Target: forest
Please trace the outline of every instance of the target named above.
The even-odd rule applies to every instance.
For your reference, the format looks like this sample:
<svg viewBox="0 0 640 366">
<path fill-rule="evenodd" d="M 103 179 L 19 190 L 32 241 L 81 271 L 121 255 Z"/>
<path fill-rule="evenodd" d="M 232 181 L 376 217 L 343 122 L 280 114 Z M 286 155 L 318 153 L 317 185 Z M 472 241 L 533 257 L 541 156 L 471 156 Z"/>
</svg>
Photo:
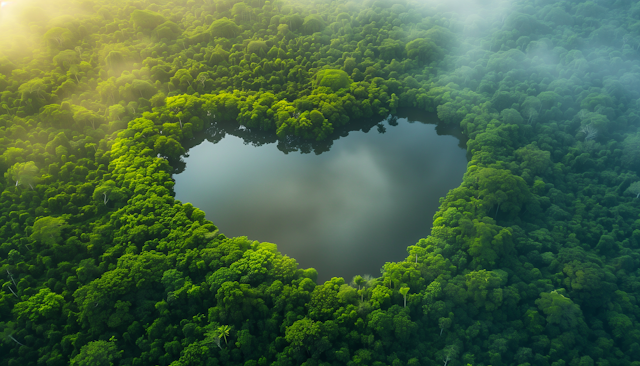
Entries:
<svg viewBox="0 0 640 366">
<path fill-rule="evenodd" d="M 490 0 L 486 1 L 348 0 L 59 0 L 25 0 L 2 3 L 0 17 L 0 366 L 35 365 L 218 365 L 273 366 L 404 365 L 640 366 L 640 3 L 630 0 Z M 441 124 L 459 127 L 467 140 L 468 168 L 460 185 L 442 198 L 430 236 L 408 245 L 406 261 L 385 263 L 377 277 L 363 276 L 317 283 L 317 270 L 299 268 L 296 259 L 280 254 L 276 245 L 223 235 L 202 210 L 174 198 L 172 175 L 195 134 L 221 121 L 235 121 L 245 131 L 265 131 L 291 152 L 332 136 L 333 129 L 365 119 L 382 119 L 407 106 L 438 114 Z"/>
</svg>

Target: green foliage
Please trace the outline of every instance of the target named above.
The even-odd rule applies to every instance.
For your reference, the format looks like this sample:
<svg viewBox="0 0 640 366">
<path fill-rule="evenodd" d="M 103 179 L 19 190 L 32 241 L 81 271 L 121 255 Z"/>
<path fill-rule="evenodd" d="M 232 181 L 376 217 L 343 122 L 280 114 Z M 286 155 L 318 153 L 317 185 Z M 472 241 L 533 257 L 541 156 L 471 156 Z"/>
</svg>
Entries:
<svg viewBox="0 0 640 366">
<path fill-rule="evenodd" d="M 629 185 L 629 186 L 626 191 L 628 193 L 632 195 L 635 195 L 636 198 L 640 197 L 640 181 L 638 181 Z"/>
<path fill-rule="evenodd" d="M 317 345 L 321 343 L 322 340 L 323 326 L 322 322 L 317 322 L 307 318 L 296 321 L 286 329 L 285 336 L 286 341 L 290 343 L 294 347 L 301 348 L 309 352 L 317 352 Z"/>
<path fill-rule="evenodd" d="M 131 14 L 130 19 L 134 24 L 134 25 L 140 29 L 149 31 L 154 29 L 167 21 L 162 15 L 152 11 L 148 10 L 143 10 L 135 9 Z"/>
<path fill-rule="evenodd" d="M 120 359 L 121 352 L 118 352 L 115 342 L 99 340 L 90 342 L 82 347 L 79 354 L 72 359 L 70 365 L 75 366 L 110 366 Z"/>
<path fill-rule="evenodd" d="M 311 14 L 304 18 L 302 26 L 304 30 L 307 34 L 310 34 L 324 30 L 325 24 L 323 20 L 319 15 L 315 14 Z"/>
<path fill-rule="evenodd" d="M 32 321 L 37 321 L 44 318 L 53 319 L 55 316 L 59 316 L 65 299 L 62 296 L 52 292 L 47 288 L 43 288 L 36 294 L 32 296 L 25 301 L 20 302 L 15 305 L 13 311 L 18 319 L 28 319 Z"/>
<path fill-rule="evenodd" d="M 65 50 L 58 53 L 52 60 L 59 66 L 63 68 L 68 69 L 73 65 L 79 62 L 79 58 L 77 52 L 74 50 Z"/>
<path fill-rule="evenodd" d="M 179 26 L 175 23 L 171 21 L 167 21 L 154 28 L 154 36 L 158 39 L 166 39 L 170 40 L 178 38 L 180 36 L 181 30 Z"/>
<path fill-rule="evenodd" d="M 262 41 L 252 41 L 248 43 L 247 48 L 247 52 L 256 54 L 263 57 L 265 56 L 268 49 L 266 42 Z"/>
<path fill-rule="evenodd" d="M 50 48 L 55 49 L 63 50 L 70 45 L 73 39 L 73 34 L 69 29 L 61 27 L 55 27 L 48 30 L 43 36 L 44 41 L 48 44 Z"/>
<path fill-rule="evenodd" d="M 487 210 L 497 206 L 496 213 L 501 209 L 509 213 L 516 214 L 519 212 L 522 206 L 529 199 L 529 193 L 527 185 L 521 177 L 513 175 L 509 171 L 490 168 L 485 168 L 477 171 L 475 175 L 477 177 L 479 193 Z M 469 169 L 470 172 L 474 170 Z"/>
<path fill-rule="evenodd" d="M 330 87 L 334 92 L 340 89 L 349 87 L 351 83 L 350 79 L 348 75 L 345 71 L 337 69 L 323 69 L 317 73 L 315 82 L 317 86 Z"/>
<path fill-rule="evenodd" d="M 18 90 L 23 100 L 27 99 L 27 97 L 32 97 L 43 98 L 44 96 L 43 92 L 45 91 L 46 85 L 43 79 L 39 78 L 34 78 L 25 83 L 20 86 Z"/>
<path fill-rule="evenodd" d="M 231 38 L 236 36 L 240 31 L 240 27 L 232 21 L 226 18 L 222 18 L 216 20 L 210 25 L 209 30 L 212 36 L 216 37 Z"/>
<path fill-rule="evenodd" d="M 514 2 L 509 8 L 477 6 L 471 13 L 427 2 L 251 2 L 221 1 L 144 3 L 92 1 L 50 3 L 38 0 L 25 4 L 12 3 L 3 7 L 0 45 L 0 165 L 4 178 L 0 200 L 0 265 L 2 272 L 0 364 L 17 364 L 299 365 L 334 364 L 634 365 L 640 358 L 637 270 L 640 263 L 638 213 L 640 144 L 638 136 L 638 5 L 632 2 Z M 293 143 L 332 138 L 337 128 L 351 129 L 353 120 L 384 118 L 405 106 L 436 114 L 447 128 L 459 128 L 466 141 L 470 163 L 463 183 L 443 197 L 429 236 L 410 247 L 408 260 L 384 265 L 381 278 L 356 277 L 352 286 L 337 278 L 317 286 L 315 269 L 298 269 L 296 261 L 280 254 L 274 244 L 225 237 L 197 208 L 174 200 L 171 179 L 195 133 L 207 128 L 224 136 L 223 119 L 242 124 L 245 141 L 253 142 L 255 129 L 290 150 Z"/>
<path fill-rule="evenodd" d="M 225 342 L 226 345 L 227 343 L 227 337 L 229 336 L 231 328 L 227 325 L 223 325 L 217 328 L 217 330 L 218 336 L 224 338 Z"/>
<path fill-rule="evenodd" d="M 557 324 L 564 330 L 575 328 L 581 319 L 582 313 L 578 305 L 574 304 L 571 300 L 556 291 L 553 291 L 549 293 L 542 293 L 540 299 L 536 300 L 536 305 L 547 317 L 546 321 L 552 324 Z"/>
<path fill-rule="evenodd" d="M 632 135 L 628 135 L 624 140 L 622 145 L 623 147 L 623 151 L 622 162 L 626 168 L 636 169 L 640 168 L 640 134 L 634 134 Z"/>
<path fill-rule="evenodd" d="M 422 63 L 424 63 L 438 59 L 441 55 L 442 52 L 438 46 L 432 41 L 428 39 L 422 38 L 417 38 L 407 43 L 405 47 L 408 58 L 414 59 Z"/>
<path fill-rule="evenodd" d="M 48 216 L 44 217 L 38 218 L 35 222 L 33 226 L 33 232 L 30 237 L 32 239 L 40 242 L 46 245 L 51 245 L 55 244 L 60 240 L 61 236 L 61 231 L 66 223 L 64 219 L 55 217 Z"/>
<path fill-rule="evenodd" d="M 103 183 L 94 190 L 93 195 L 93 199 L 101 201 L 106 205 L 110 201 L 119 201 L 126 197 L 122 190 L 117 187 L 115 181 L 110 180 Z"/>
<path fill-rule="evenodd" d="M 5 179 L 9 180 L 14 181 L 16 187 L 20 185 L 26 185 L 33 189 L 33 185 L 37 183 L 40 178 L 39 173 L 39 169 L 32 160 L 28 162 L 20 163 L 15 163 L 9 168 L 5 174 Z M 12 160 L 11 155 L 8 155 L 4 158 L 7 160 Z M 14 153 L 19 153 L 19 151 L 14 151 Z M 8 153 L 6 151 L 3 156 Z"/>
</svg>

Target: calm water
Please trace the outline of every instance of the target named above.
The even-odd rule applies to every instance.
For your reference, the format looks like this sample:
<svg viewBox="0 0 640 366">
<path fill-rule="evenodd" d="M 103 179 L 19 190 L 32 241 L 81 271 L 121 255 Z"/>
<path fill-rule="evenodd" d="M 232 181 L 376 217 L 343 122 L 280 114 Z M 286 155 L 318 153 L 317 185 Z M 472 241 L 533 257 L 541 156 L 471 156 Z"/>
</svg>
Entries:
<svg viewBox="0 0 640 366">
<path fill-rule="evenodd" d="M 226 236 L 247 236 L 252 240 L 276 243 L 281 252 L 296 259 L 302 268 L 312 267 L 318 270 L 320 282 L 339 275 L 349 281 L 356 273 L 378 276 L 384 262 L 404 260 L 407 256 L 406 248 L 430 233 L 432 218 L 438 207 L 439 198 L 460 184 L 467 165 L 466 152 L 456 137 L 438 134 L 434 124 L 412 121 L 413 117 L 397 119 L 397 123 L 385 121 L 365 132 L 360 131 L 342 132 L 342 136 L 325 146 L 315 148 L 316 154 L 295 152 L 284 154 L 282 144 L 266 143 L 249 143 L 227 131 L 221 138 L 219 130 L 215 134 L 217 143 L 205 141 L 190 149 L 183 172 L 174 175 L 176 198 L 185 203 L 190 202 L 204 211 Z M 236 135 L 246 135 L 248 131 L 236 128 Z"/>
</svg>

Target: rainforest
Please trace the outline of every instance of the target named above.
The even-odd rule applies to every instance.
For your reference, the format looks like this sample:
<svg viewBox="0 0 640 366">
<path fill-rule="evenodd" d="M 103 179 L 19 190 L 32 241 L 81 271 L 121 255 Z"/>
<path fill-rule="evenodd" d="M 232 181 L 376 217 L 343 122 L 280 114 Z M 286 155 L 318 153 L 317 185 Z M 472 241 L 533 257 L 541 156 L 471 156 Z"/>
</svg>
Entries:
<svg viewBox="0 0 640 366">
<path fill-rule="evenodd" d="M 0 8 L 0 366 L 47 365 L 228 365 L 263 366 L 404 365 L 640 366 L 640 4 L 630 0 L 351 0 L 58 0 L 13 0 Z M 378 124 L 383 120 L 393 121 L 408 108 L 438 117 L 438 128 L 458 131 L 466 147 L 467 168 L 460 182 L 440 198 L 436 214 L 424 222 L 425 236 L 413 243 L 388 243 L 406 247 L 405 260 L 387 259 L 379 272 L 339 278 L 301 265 L 273 243 L 224 234 L 200 207 L 176 199 L 174 175 L 186 169 L 187 151 L 200 142 L 201 133 L 215 131 L 208 139 L 218 142 L 229 132 L 253 146 L 276 143 L 278 150 L 293 154 L 325 151 L 347 131 L 393 128 Z"/>
</svg>

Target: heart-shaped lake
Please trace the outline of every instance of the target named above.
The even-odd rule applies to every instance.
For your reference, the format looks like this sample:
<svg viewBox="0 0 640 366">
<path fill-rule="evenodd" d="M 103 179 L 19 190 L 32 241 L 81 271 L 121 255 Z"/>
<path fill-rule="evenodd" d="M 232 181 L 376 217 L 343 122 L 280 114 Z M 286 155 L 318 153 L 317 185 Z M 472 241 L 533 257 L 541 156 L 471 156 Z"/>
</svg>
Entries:
<svg viewBox="0 0 640 366">
<path fill-rule="evenodd" d="M 226 236 L 246 236 L 252 240 L 276 243 L 280 252 L 296 259 L 302 268 L 314 267 L 319 272 L 319 283 L 332 277 L 344 277 L 348 282 L 355 274 L 370 274 L 377 277 L 384 262 L 401 261 L 408 256 L 405 248 L 430 234 L 432 219 L 439 206 L 439 198 L 460 184 L 467 165 L 466 152 L 459 139 L 436 129 L 434 116 L 417 116 L 387 119 L 365 132 L 360 131 L 342 132 L 335 141 L 301 147 L 317 153 L 283 152 L 283 142 L 278 145 L 267 141 L 248 143 L 250 131 L 235 127 L 235 136 L 228 132 L 221 138 L 219 129 L 215 131 L 217 143 L 205 141 L 189 149 L 184 171 L 174 175 L 176 198 L 184 203 L 189 202 L 205 211 L 207 216 Z M 269 136 L 262 132 L 256 132 L 261 136 Z"/>
</svg>

